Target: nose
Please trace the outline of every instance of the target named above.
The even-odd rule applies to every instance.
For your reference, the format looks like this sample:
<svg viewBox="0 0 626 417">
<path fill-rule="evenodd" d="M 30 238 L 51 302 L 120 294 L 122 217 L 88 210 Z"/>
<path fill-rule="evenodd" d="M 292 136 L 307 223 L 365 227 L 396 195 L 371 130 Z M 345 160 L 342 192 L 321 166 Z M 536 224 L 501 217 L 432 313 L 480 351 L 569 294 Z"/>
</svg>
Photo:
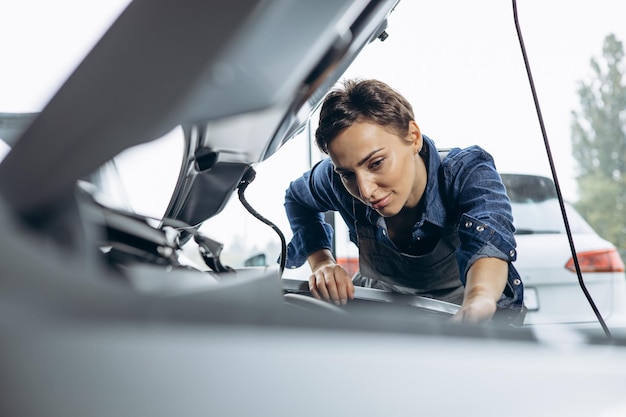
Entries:
<svg viewBox="0 0 626 417">
<path fill-rule="evenodd" d="M 360 197 L 364 201 L 369 201 L 373 195 L 377 187 L 374 181 L 367 175 L 357 175 L 357 184 Z"/>
</svg>

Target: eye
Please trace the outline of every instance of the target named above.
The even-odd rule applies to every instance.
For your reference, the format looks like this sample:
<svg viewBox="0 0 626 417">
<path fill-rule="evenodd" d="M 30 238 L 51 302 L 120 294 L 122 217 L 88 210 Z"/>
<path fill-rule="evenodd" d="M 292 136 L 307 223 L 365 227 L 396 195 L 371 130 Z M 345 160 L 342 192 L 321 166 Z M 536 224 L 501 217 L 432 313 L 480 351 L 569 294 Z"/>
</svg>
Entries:
<svg viewBox="0 0 626 417">
<path fill-rule="evenodd" d="M 384 158 L 379 158 L 372 161 L 369 166 L 370 169 L 377 169 L 381 167 L 384 160 Z"/>
<path fill-rule="evenodd" d="M 346 182 L 351 181 L 354 179 L 354 174 L 350 172 L 343 172 L 339 174 L 342 181 Z"/>
</svg>

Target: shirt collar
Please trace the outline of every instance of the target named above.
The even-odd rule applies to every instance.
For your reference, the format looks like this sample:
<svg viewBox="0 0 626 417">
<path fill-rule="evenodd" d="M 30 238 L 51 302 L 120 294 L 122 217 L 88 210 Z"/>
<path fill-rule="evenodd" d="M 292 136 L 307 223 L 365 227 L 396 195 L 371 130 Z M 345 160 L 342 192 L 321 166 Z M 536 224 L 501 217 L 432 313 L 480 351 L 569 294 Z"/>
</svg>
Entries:
<svg viewBox="0 0 626 417">
<path fill-rule="evenodd" d="M 424 212 L 420 221 L 420 225 L 427 221 L 440 227 L 445 227 L 446 211 L 440 191 L 440 177 L 439 173 L 441 165 L 441 159 L 434 141 L 423 134 L 423 145 L 426 149 L 424 157 L 427 169 L 427 180 L 426 189 L 423 198 L 425 198 L 424 205 Z"/>
</svg>

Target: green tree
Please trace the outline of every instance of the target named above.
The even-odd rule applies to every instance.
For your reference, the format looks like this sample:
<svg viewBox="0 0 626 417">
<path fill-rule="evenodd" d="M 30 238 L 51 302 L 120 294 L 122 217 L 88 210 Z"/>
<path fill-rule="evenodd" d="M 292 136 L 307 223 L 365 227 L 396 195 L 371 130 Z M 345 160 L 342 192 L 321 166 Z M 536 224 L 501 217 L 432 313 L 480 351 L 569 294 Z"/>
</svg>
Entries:
<svg viewBox="0 0 626 417">
<path fill-rule="evenodd" d="M 626 254 L 626 86 L 623 81 L 625 70 L 623 44 L 612 33 L 605 37 L 601 59 L 592 58 L 589 62 L 594 75 L 586 82 L 580 80 L 577 92 L 579 96 L 581 111 L 572 111 L 572 145 L 573 155 L 578 164 L 577 181 L 580 195 L 580 199 L 575 206 L 600 235 L 618 246 L 623 258 Z"/>
</svg>

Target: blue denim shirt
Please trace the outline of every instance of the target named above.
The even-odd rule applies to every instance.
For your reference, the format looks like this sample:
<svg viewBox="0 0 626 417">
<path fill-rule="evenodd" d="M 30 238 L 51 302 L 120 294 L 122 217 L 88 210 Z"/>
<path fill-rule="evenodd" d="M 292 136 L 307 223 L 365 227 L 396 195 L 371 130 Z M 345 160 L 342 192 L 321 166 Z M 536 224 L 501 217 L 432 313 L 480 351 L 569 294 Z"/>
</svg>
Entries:
<svg viewBox="0 0 626 417">
<path fill-rule="evenodd" d="M 467 271 L 476 260 L 485 257 L 494 257 L 507 261 L 509 265 L 508 284 L 498 305 L 501 308 L 520 308 L 523 301 L 523 284 L 512 263 L 516 258 L 516 246 L 510 202 L 491 155 L 477 145 L 463 149 L 453 148 L 442 161 L 433 141 L 423 134 L 426 164 L 428 175 L 426 189 L 423 197 L 424 208 L 421 218 L 413 227 L 412 236 L 414 240 L 439 235 L 444 226 L 453 223 L 458 229 L 460 244 L 456 251 L 461 283 L 465 285 Z M 353 204 L 363 204 L 350 195 L 335 172 L 331 160 L 327 157 L 302 176 L 291 183 L 286 192 L 285 209 L 294 235 L 288 246 L 286 268 L 300 267 L 310 254 L 318 250 L 331 248 L 333 232 L 332 227 L 324 221 L 323 213 L 327 211 L 337 211 L 346 223 L 351 241 L 357 245 Z M 381 216 L 367 205 L 366 216 L 370 223 L 377 226 L 377 239 L 389 247 L 398 250 L 384 231 L 384 222 L 379 221 Z"/>
</svg>

